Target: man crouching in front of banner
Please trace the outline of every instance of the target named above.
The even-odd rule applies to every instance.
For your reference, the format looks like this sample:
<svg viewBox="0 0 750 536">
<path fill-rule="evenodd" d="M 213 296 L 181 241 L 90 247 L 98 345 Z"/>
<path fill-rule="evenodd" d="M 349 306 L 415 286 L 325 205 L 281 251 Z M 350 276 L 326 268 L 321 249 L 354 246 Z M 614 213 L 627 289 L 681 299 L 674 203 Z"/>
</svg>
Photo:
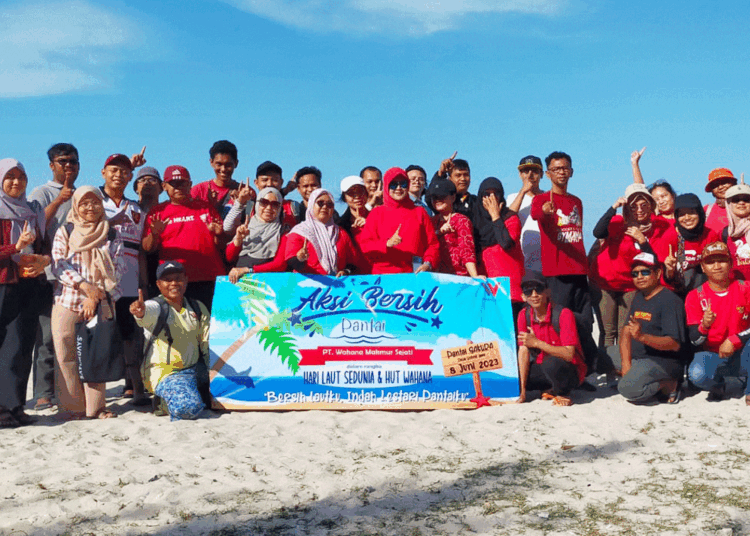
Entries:
<svg viewBox="0 0 750 536">
<path fill-rule="evenodd" d="M 161 295 L 144 303 L 143 294 L 139 289 L 139 299 L 131 304 L 130 311 L 136 319 L 136 323 L 145 330 L 146 340 L 142 373 L 145 388 L 163 400 L 172 421 L 197 418 L 205 406 L 199 385 L 208 365 L 208 343 L 210 316 L 204 303 L 184 297 L 188 281 L 183 265 L 174 261 L 167 261 L 159 266 L 156 273 L 156 283 Z"/>
<path fill-rule="evenodd" d="M 545 278 L 541 273 L 528 269 L 521 283 L 522 294 L 527 306 L 520 311 L 518 318 L 518 354 L 520 389 L 519 403 L 526 402 L 526 390 L 542 390 L 542 400 L 552 400 L 555 406 L 569 406 L 573 404 L 568 394 L 581 384 L 585 376 L 586 368 L 572 310 L 553 304 L 550 300 L 550 292 Z"/>
</svg>

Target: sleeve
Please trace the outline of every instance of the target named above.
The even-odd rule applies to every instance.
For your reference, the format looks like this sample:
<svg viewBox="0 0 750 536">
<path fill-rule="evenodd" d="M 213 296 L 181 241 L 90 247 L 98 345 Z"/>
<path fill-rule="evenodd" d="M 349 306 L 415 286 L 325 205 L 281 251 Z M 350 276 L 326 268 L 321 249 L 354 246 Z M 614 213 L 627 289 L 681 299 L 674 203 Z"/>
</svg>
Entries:
<svg viewBox="0 0 750 536">
<path fill-rule="evenodd" d="M 378 253 L 383 255 L 387 253 L 387 239 L 380 238 L 379 231 L 379 226 L 381 219 L 379 216 L 382 211 L 377 209 L 381 207 L 375 207 L 370 213 L 366 219 L 365 225 L 359 237 L 359 244 L 364 254 Z"/>
<path fill-rule="evenodd" d="M 193 186 L 190 192 L 192 198 L 206 202 L 208 201 L 207 197 L 207 193 L 208 187 L 210 181 L 197 184 Z"/>
<path fill-rule="evenodd" d="M 579 346 L 579 338 L 574 315 L 570 309 L 565 308 L 561 311 L 559 320 L 560 324 L 560 340 L 562 346 Z"/>
<path fill-rule="evenodd" d="M 526 319 L 526 311 L 528 306 L 524 306 L 518 313 L 517 321 L 518 333 L 527 332 L 528 330 Z"/>
<path fill-rule="evenodd" d="M 594 237 L 598 239 L 603 239 L 609 237 L 609 226 L 612 219 L 616 214 L 616 209 L 611 207 L 610 207 L 599 220 L 595 226 L 593 232 Z"/>
<path fill-rule="evenodd" d="M 517 215 L 513 215 L 504 220 L 501 218 L 493 222 L 493 230 L 499 244 L 504 250 L 508 251 L 513 248 L 520 238 L 521 232 L 521 227 L 520 220 Z"/>
<path fill-rule="evenodd" d="M 233 236 L 236 229 L 242 224 L 245 214 L 246 205 L 241 205 L 238 203 L 233 203 L 224 221 L 223 226 L 224 232 Z"/>
<path fill-rule="evenodd" d="M 15 244 L 10 243 L 8 244 L 3 244 L 0 248 L 0 259 L 5 259 L 13 256 L 19 252 L 16 249 Z M 3 233 L 3 227 L 7 226 L 6 221 L 8 220 L 0 220 L 0 233 Z M 4 236 L 0 238 L 1 240 Z"/>
<path fill-rule="evenodd" d="M 145 310 L 143 318 L 134 317 L 135 322 L 139 327 L 144 328 L 151 333 L 155 327 L 160 313 L 160 308 L 159 303 L 154 300 L 148 300 L 144 302 Z"/>
<path fill-rule="evenodd" d="M 298 260 L 296 256 L 297 252 L 303 247 L 305 239 L 300 235 L 296 233 L 289 233 L 287 236 L 287 243 L 285 249 L 284 259 L 291 270 L 303 273 L 319 273 L 320 270 L 316 270 L 311 266 L 310 261 L 313 255 L 317 256 L 311 243 L 307 242 L 308 260 L 304 262 Z M 324 272 L 320 275 L 326 275 Z"/>
<path fill-rule="evenodd" d="M 429 262 L 433 270 L 439 265 L 440 257 L 440 248 L 434 226 L 426 211 L 420 209 L 419 212 L 421 219 L 421 224 L 426 235 L 426 247 L 423 255 L 422 256 L 424 262 Z"/>
<path fill-rule="evenodd" d="M 236 246 L 232 240 L 227 245 L 225 252 L 226 261 L 231 264 L 236 262 L 238 260 L 241 250 L 241 249 Z"/>
<path fill-rule="evenodd" d="M 531 218 L 536 221 L 542 222 L 546 215 L 543 211 L 542 208 L 548 197 L 546 194 L 540 194 L 533 197 L 531 205 L 530 214 Z"/>
<path fill-rule="evenodd" d="M 151 233 L 151 224 L 156 214 L 157 214 L 156 207 L 153 207 L 148 213 L 145 218 L 142 231 L 142 238 L 148 237 Z"/>
<path fill-rule="evenodd" d="M 458 251 L 461 262 L 464 266 L 468 263 L 476 263 L 476 253 L 473 232 L 473 227 L 469 219 L 457 213 L 454 217 L 456 220 L 456 232 L 458 236 Z"/>
<path fill-rule="evenodd" d="M 281 239 L 274 259 L 265 263 L 253 266 L 253 273 L 279 272 L 291 271 L 289 264 L 285 257 L 287 240 L 288 235 L 283 235 Z"/>
<path fill-rule="evenodd" d="M 352 240 L 347 232 L 340 228 L 339 235 L 339 239 L 337 243 L 337 271 L 343 270 L 350 266 L 357 268 L 357 256 L 355 247 Z"/>
<path fill-rule="evenodd" d="M 700 305 L 700 300 L 698 294 L 698 289 L 693 289 L 688 295 L 685 302 L 686 320 L 689 332 L 688 335 L 691 342 L 694 346 L 700 346 L 707 340 L 707 333 L 703 332 L 701 323 L 703 315 L 703 311 Z"/>
<path fill-rule="evenodd" d="M 57 231 L 53 242 L 52 253 L 52 257 L 53 261 L 51 270 L 54 276 L 63 284 L 70 287 L 74 287 L 77 284 L 84 282 L 85 280 L 67 259 L 68 245 L 68 235 L 63 225 Z"/>
</svg>

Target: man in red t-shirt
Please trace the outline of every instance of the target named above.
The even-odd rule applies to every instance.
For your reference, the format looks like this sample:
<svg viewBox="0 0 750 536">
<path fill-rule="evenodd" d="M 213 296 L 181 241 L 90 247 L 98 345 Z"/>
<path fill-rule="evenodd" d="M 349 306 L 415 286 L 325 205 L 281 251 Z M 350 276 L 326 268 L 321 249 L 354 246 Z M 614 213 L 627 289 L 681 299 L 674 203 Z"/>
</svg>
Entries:
<svg viewBox="0 0 750 536">
<path fill-rule="evenodd" d="M 518 355 L 520 390 L 519 403 L 526 402 L 526 390 L 543 390 L 542 399 L 552 399 L 555 406 L 569 406 L 573 403 L 567 394 L 582 383 L 585 376 L 586 369 L 573 315 L 570 309 L 560 307 L 550 302 L 550 290 L 544 277 L 541 273 L 529 269 L 524 276 L 521 285 L 522 292 L 527 305 L 518 315 Z"/>
<path fill-rule="evenodd" d="M 188 170 L 181 166 L 170 166 L 164 171 L 163 186 L 170 199 L 153 207 L 147 216 L 142 243 L 143 249 L 147 252 L 158 252 L 159 262 L 174 261 L 181 263 L 185 267 L 189 282 L 185 296 L 197 299 L 205 304 L 210 312 L 216 277 L 227 274 L 223 258 L 220 252 L 222 232 L 221 218 L 214 207 L 208 202 L 192 199 L 190 195 L 191 180 Z"/>
<path fill-rule="evenodd" d="M 568 184 L 573 175 L 572 158 L 564 152 L 552 152 L 545 160 L 547 167 L 546 173 L 552 184 L 551 190 L 534 196 L 531 206 L 531 218 L 539 222 L 541 251 L 542 273 L 547 279 L 553 302 L 569 309 L 574 313 L 579 336 L 584 352 L 589 372 L 593 372 L 597 362 L 598 350 L 591 335 L 593 326 L 593 313 L 587 278 L 588 262 L 583 239 L 583 209 L 581 200 L 568 192 Z"/>
<path fill-rule="evenodd" d="M 744 378 L 746 404 L 750 406 L 750 393 L 747 382 L 747 377 L 750 370 L 750 349 L 747 344 L 750 339 L 750 282 L 731 279 L 732 261 L 727 245 L 722 242 L 715 242 L 706 246 L 702 253 L 701 265 L 708 281 L 688 294 L 685 305 L 690 340 L 699 350 L 695 355 L 688 372 L 690 380 L 699 388 L 709 391 L 708 401 L 718 401 L 724 399 L 726 394 L 725 376 Z"/>
<path fill-rule="evenodd" d="M 212 179 L 195 185 L 190 192 L 192 198 L 210 203 L 217 211 L 223 220 L 228 213 L 237 196 L 241 185 L 231 178 L 238 164 L 238 154 L 236 146 L 232 142 L 225 140 L 221 140 L 214 143 L 209 151 L 210 159 L 210 164 L 216 176 Z M 252 190 L 251 199 L 255 199 L 255 192 Z"/>
</svg>

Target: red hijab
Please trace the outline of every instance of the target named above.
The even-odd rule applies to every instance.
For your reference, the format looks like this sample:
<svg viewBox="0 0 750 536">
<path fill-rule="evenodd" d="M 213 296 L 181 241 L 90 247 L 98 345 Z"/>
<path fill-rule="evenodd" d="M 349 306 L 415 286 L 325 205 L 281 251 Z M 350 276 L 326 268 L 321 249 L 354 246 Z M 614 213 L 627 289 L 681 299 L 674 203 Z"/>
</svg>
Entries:
<svg viewBox="0 0 750 536">
<path fill-rule="evenodd" d="M 426 229 L 422 229 L 421 220 L 417 211 L 425 209 L 416 206 L 408 194 L 408 188 L 404 199 L 397 201 L 391 197 L 389 185 L 396 179 L 408 181 L 408 176 L 402 168 L 395 167 L 387 170 L 383 178 L 384 186 L 384 206 L 373 209 L 381 211 L 381 228 L 378 234 L 382 237 L 389 238 L 399 229 L 399 234 L 403 241 L 395 248 L 403 251 L 418 255 L 422 254 L 426 243 L 424 238 Z M 428 228 L 428 232 L 433 230 Z"/>
</svg>

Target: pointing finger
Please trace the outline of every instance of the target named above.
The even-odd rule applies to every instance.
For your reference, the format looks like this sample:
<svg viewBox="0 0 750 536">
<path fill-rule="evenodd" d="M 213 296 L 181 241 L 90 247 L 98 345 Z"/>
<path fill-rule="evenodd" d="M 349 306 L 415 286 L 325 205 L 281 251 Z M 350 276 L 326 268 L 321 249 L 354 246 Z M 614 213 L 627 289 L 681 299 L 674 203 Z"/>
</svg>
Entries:
<svg viewBox="0 0 750 536">
<path fill-rule="evenodd" d="M 670 257 L 673 256 L 673 251 L 671 243 L 669 246 L 669 255 Z"/>
<path fill-rule="evenodd" d="M 141 157 L 143 157 L 146 149 L 146 145 L 144 145 L 140 153 L 139 153 Z"/>
<path fill-rule="evenodd" d="M 250 186 L 250 178 L 248 175 L 246 178 L 246 186 L 249 190 Z"/>
<path fill-rule="evenodd" d="M 139 305 L 143 305 L 144 303 L 143 289 L 139 289 L 138 292 L 138 299 Z"/>
<path fill-rule="evenodd" d="M 28 219 L 26 222 L 25 220 L 24 226 L 22 232 L 27 233 L 29 229 L 29 224 Z"/>
<path fill-rule="evenodd" d="M 639 155 L 642 156 L 646 149 L 645 145 L 639 152 Z"/>
<path fill-rule="evenodd" d="M 457 155 L 457 151 L 454 151 L 453 155 L 450 158 L 451 161 L 454 160 Z"/>
<path fill-rule="evenodd" d="M 248 213 L 245 218 L 244 224 L 245 226 L 249 225 L 250 221 L 250 217 Z"/>
<path fill-rule="evenodd" d="M 399 233 L 401 228 L 401 224 L 399 224 L 398 229 L 397 227 L 396 234 L 398 234 Z"/>
</svg>

